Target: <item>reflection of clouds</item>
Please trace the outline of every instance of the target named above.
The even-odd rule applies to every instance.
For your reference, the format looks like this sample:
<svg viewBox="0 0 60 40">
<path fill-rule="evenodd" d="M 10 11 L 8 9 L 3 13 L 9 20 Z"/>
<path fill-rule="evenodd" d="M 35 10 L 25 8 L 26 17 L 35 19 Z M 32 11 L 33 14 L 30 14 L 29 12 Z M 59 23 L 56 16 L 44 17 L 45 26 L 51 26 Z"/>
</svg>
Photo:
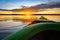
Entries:
<svg viewBox="0 0 60 40">
<path fill-rule="evenodd" d="M 0 28 L 12 27 L 20 25 L 24 25 L 25 24 L 21 21 L 17 21 L 9 20 L 7 21 L 0 21 Z"/>
<path fill-rule="evenodd" d="M 29 24 L 31 22 L 27 22 L 19 21 L 7 20 L 9 21 L 0 21 L 0 31 L 1 33 L 4 32 L 6 33 L 7 32 L 11 33 L 9 32 L 15 32 L 22 29 L 23 28 Z"/>
<path fill-rule="evenodd" d="M 52 16 L 47 15 L 49 16 L 43 16 L 46 17 L 48 19 L 53 21 L 60 22 L 60 16 L 57 15 L 55 16 L 50 15 Z"/>
<path fill-rule="evenodd" d="M 52 21 L 59 22 L 60 22 L 60 15 L 42 15 L 43 16 L 48 19 Z M 37 15 L 37 19 L 40 19 L 41 15 L 40 14 L 38 17 Z"/>
<path fill-rule="evenodd" d="M 0 21 L 0 38 L 1 36 L 0 40 L 3 36 L 4 39 L 4 37 L 13 33 L 24 28 L 29 22 L 17 21 L 10 20 L 6 21 Z"/>
</svg>

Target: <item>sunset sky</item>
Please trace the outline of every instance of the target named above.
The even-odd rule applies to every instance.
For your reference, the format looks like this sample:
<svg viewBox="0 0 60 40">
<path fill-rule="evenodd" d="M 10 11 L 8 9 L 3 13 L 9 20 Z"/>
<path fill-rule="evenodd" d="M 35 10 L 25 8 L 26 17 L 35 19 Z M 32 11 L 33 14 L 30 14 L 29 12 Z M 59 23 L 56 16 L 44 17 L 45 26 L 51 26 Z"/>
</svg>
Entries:
<svg viewBox="0 0 60 40">
<path fill-rule="evenodd" d="M 57 2 L 58 1 L 59 3 L 60 0 L 0 0 L 0 9 L 12 9 L 21 8 L 21 6 L 31 6 L 43 3 L 53 2 Z"/>
<path fill-rule="evenodd" d="M 13 18 L 11 19 L 16 18 L 25 20 L 29 19 L 28 20 L 32 19 L 31 20 L 38 18 L 40 18 L 40 16 L 33 16 L 29 14 L 60 14 L 60 0 L 0 0 L 0 9 L 7 9 L 12 11 L 0 11 L 0 14 L 23 14 L 27 14 L 25 15 L 21 16 L 23 15 L 16 16 L 16 15 L 15 16 L 9 15 L 11 16 L 7 15 L 8 16 L 4 15 L 2 16 L 0 15 L 0 18 L 4 18 L 2 19 L 7 18 L 9 19 L 10 17 L 10 19 Z M 59 21 L 60 19 L 57 17 L 60 17 L 60 16 L 45 16 L 46 18 L 51 19 Z M 21 6 L 26 6 L 26 8 L 20 9 L 23 7 Z M 54 18 L 55 19 L 53 19 L 53 18 Z"/>
</svg>

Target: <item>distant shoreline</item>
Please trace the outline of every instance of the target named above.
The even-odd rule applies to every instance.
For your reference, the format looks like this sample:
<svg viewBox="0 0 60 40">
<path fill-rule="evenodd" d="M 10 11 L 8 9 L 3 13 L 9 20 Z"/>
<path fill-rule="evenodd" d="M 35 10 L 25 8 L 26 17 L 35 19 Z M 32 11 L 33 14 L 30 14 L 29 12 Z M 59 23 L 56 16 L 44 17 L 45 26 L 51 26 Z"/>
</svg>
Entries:
<svg viewBox="0 0 60 40">
<path fill-rule="evenodd" d="M 60 14 L 30 14 L 33 15 L 60 15 Z M 0 14 L 1 15 L 27 15 L 25 14 Z"/>
</svg>

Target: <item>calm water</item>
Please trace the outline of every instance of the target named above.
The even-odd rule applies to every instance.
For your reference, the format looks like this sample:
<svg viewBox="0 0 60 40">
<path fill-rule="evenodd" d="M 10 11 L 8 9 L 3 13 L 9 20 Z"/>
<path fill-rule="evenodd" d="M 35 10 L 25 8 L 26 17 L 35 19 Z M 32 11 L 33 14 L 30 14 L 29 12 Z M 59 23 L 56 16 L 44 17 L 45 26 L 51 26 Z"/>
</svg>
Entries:
<svg viewBox="0 0 60 40">
<path fill-rule="evenodd" d="M 48 19 L 51 20 L 58 22 L 60 22 L 60 15 L 40 15 L 36 17 L 41 18 L 39 17 L 43 16 Z"/>
<path fill-rule="evenodd" d="M 0 40 L 4 38 L 4 37 L 9 35 L 23 28 L 27 25 L 29 24 L 29 22 L 17 21 L 7 20 L 9 21 L 0 21 Z M 41 15 L 43 16 L 48 19 L 51 20 L 58 22 L 60 22 L 60 15 Z M 39 19 L 41 16 L 40 14 L 39 16 L 31 16 L 31 18 L 35 18 Z M 23 16 L 13 16 L 14 19 L 14 17 L 19 18 Z M 11 18 L 11 16 L 6 17 L 8 16 L 4 16 L 7 18 Z M 0 18 L 2 18 L 1 16 Z"/>
<path fill-rule="evenodd" d="M 60 22 L 60 15 L 40 15 L 36 16 L 37 15 L 33 16 L 29 16 L 33 19 L 34 19 L 38 18 L 37 19 L 41 17 L 39 16 L 43 16 L 47 18 L 48 19 L 55 21 Z M 21 18 L 28 18 L 26 16 L 16 15 L 18 16 L 14 15 L 16 16 L 0 16 L 0 18 L 6 18 L 11 19 L 16 18 L 20 19 Z"/>
<path fill-rule="evenodd" d="M 25 22 L 19 21 L 7 20 L 9 21 L 0 21 L 0 40 L 9 35 L 17 31 L 22 29 L 23 28 L 27 25 L 29 24 L 29 22 Z"/>
</svg>

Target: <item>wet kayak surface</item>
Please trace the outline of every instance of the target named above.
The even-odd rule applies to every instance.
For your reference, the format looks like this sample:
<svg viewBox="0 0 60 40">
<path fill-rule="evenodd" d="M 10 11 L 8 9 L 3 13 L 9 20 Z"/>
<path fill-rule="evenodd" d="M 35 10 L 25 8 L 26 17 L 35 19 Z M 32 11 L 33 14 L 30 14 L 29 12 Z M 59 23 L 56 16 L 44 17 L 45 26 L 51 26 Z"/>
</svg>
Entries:
<svg viewBox="0 0 60 40">
<path fill-rule="evenodd" d="M 53 30 L 60 31 L 60 23 L 55 22 L 57 23 L 55 23 L 49 22 L 46 22 L 42 23 L 38 23 L 28 26 L 27 26 L 13 34 L 9 36 L 2 40 L 27 40 L 36 34 L 43 31 L 48 30 Z"/>
</svg>

